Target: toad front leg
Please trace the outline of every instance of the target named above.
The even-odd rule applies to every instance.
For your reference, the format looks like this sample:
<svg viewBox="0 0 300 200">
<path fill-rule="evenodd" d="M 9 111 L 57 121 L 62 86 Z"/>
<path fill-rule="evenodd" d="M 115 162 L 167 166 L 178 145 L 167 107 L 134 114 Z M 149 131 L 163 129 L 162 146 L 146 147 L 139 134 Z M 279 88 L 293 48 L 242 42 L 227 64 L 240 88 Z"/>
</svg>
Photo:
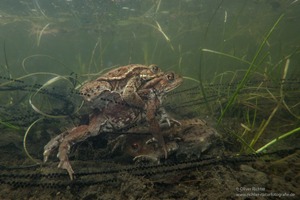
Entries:
<svg viewBox="0 0 300 200">
<path fill-rule="evenodd" d="M 149 90 L 148 99 L 147 104 L 146 102 L 147 107 L 146 112 L 146 119 L 149 125 L 149 130 L 162 148 L 164 152 L 164 156 L 166 160 L 167 158 L 168 153 L 167 149 L 163 136 L 161 133 L 160 126 L 158 121 L 156 118 L 156 113 L 160 105 L 160 101 L 156 96 L 155 92 L 153 90 Z"/>
<path fill-rule="evenodd" d="M 137 92 L 137 89 L 141 86 L 142 82 L 141 78 L 139 76 L 135 76 L 130 79 L 124 88 L 123 92 L 122 97 L 126 103 L 130 105 L 138 108 L 142 108 L 142 110 L 145 106 L 145 102 L 142 99 Z"/>
<path fill-rule="evenodd" d="M 68 155 L 71 147 L 74 144 L 84 140 L 88 138 L 89 137 L 98 135 L 100 132 L 101 127 L 106 123 L 106 119 L 99 112 L 97 115 L 93 115 L 89 124 L 90 125 L 82 125 L 78 127 L 72 129 L 69 133 L 69 134 L 64 137 L 59 146 L 58 154 L 57 157 L 59 158 L 60 162 L 58 166 L 60 168 L 67 170 L 71 180 L 73 180 L 74 176 L 74 172 L 69 161 Z"/>
</svg>

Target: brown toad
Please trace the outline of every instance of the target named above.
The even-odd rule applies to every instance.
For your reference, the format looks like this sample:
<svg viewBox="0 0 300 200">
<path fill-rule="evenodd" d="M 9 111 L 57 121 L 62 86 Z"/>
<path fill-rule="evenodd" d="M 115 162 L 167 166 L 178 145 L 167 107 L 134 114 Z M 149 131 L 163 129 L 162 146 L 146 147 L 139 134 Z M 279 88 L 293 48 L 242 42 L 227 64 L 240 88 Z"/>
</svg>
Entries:
<svg viewBox="0 0 300 200">
<path fill-rule="evenodd" d="M 142 99 L 145 108 L 143 109 L 138 106 L 132 106 L 126 102 L 123 98 L 122 92 L 115 92 L 110 90 L 112 89 L 99 90 L 99 95 L 94 98 L 99 98 L 102 102 L 106 102 L 104 106 L 96 109 L 89 115 L 89 124 L 81 125 L 62 133 L 48 142 L 48 143 L 44 148 L 44 161 L 46 162 L 49 156 L 53 150 L 59 147 L 58 153 L 58 157 L 60 161 L 58 167 L 67 170 L 71 179 L 73 179 L 74 172 L 71 166 L 68 158 L 68 154 L 72 145 L 84 140 L 89 137 L 98 135 L 104 132 L 125 132 L 132 126 L 146 120 L 149 124 L 149 129 L 153 131 L 153 136 L 157 139 L 160 145 L 164 147 L 163 137 L 159 135 L 159 124 L 154 114 L 157 113 L 160 107 L 162 97 L 168 92 L 180 85 L 182 81 L 182 78 L 172 72 L 164 74 L 145 81 L 145 75 L 138 76 L 141 84 L 136 88 L 137 95 Z M 119 88 L 118 86 L 111 88 Z M 127 84 L 124 84 L 126 89 Z M 151 80 L 158 79 L 155 81 Z"/>
<path fill-rule="evenodd" d="M 161 133 L 164 137 L 168 154 L 169 155 L 174 154 L 173 158 L 179 161 L 183 161 L 198 158 L 208 151 L 213 154 L 213 152 L 209 150 L 219 142 L 220 137 L 216 130 L 208 125 L 204 120 L 196 118 L 191 119 L 180 120 L 180 126 L 173 124 L 170 128 L 167 123 L 161 124 Z M 112 154 L 121 156 L 127 158 L 132 158 L 133 161 L 138 162 L 143 162 L 160 163 L 160 159 L 164 158 L 164 153 L 157 145 L 157 143 L 146 143 L 151 139 L 151 135 L 146 127 L 136 127 L 129 130 L 130 134 L 124 134 L 109 142 L 108 148 Z M 215 148 L 220 149 L 220 146 Z"/>
<path fill-rule="evenodd" d="M 90 104 L 92 108 L 97 108 L 102 109 L 105 105 L 101 99 L 101 98 L 105 98 L 103 94 L 106 91 L 108 91 L 120 93 L 124 101 L 129 104 L 137 107 L 144 108 L 144 103 L 137 93 L 137 89 L 142 85 L 142 83 L 162 75 L 163 74 L 160 69 L 156 65 L 152 65 L 148 66 L 137 64 L 133 64 L 131 65 L 123 66 L 112 70 L 102 75 L 95 80 L 88 82 L 81 87 L 80 92 L 86 102 Z"/>
</svg>

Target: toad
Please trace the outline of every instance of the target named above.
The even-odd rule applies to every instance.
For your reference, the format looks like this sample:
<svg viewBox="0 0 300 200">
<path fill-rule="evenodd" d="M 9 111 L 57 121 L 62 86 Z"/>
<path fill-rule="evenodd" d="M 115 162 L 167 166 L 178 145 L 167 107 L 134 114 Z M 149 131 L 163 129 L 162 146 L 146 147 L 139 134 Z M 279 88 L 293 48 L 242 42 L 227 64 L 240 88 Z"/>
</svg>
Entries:
<svg viewBox="0 0 300 200">
<path fill-rule="evenodd" d="M 98 106 L 98 104 L 89 117 L 89 123 L 84 125 L 80 125 L 72 129 L 66 131 L 49 141 L 47 145 L 44 148 L 44 162 L 46 162 L 52 151 L 58 147 L 58 157 L 60 161 L 58 167 L 67 170 L 71 180 L 74 178 L 74 172 L 68 158 L 68 154 L 72 145 L 93 136 L 99 135 L 104 132 L 126 132 L 130 127 L 143 121 L 147 121 L 149 124 L 149 128 L 160 145 L 163 147 L 166 153 L 163 137 L 159 133 L 159 123 L 156 118 L 156 113 L 164 113 L 162 118 L 165 118 L 168 122 L 169 120 L 167 116 L 161 109 L 160 105 L 164 95 L 174 89 L 182 83 L 182 78 L 171 71 L 159 76 L 150 77 L 142 70 L 142 74 L 138 75 L 138 79 L 136 83 L 134 78 L 132 79 L 128 77 L 121 88 L 119 81 L 124 81 L 124 77 L 119 80 L 112 80 L 114 84 L 110 85 L 110 80 L 108 81 L 110 86 L 107 90 L 106 86 L 100 90 L 96 90 L 98 93 L 90 99 L 86 99 L 86 101 L 91 101 L 96 99 L 101 101 L 105 105 Z M 124 99 L 124 90 L 131 85 L 127 82 L 130 81 L 133 85 L 134 90 L 142 100 L 144 105 L 142 107 L 133 105 L 133 106 Z M 100 83 L 94 84 L 95 83 L 89 85 L 98 87 Z M 99 76 L 98 80 L 104 81 Z"/>
<path fill-rule="evenodd" d="M 173 124 L 170 128 L 167 123 L 161 124 L 161 133 L 164 137 L 166 144 L 168 155 L 173 155 L 173 158 L 178 161 L 182 161 L 199 158 L 210 150 L 219 141 L 220 137 L 216 130 L 208 125 L 205 120 L 194 118 L 179 121 L 181 125 Z M 164 158 L 164 152 L 159 149 L 156 142 L 148 142 L 151 138 L 151 134 L 147 134 L 148 132 L 147 128 L 143 127 L 136 127 L 129 130 L 130 134 L 124 134 L 109 142 L 108 148 L 112 154 L 127 157 L 131 157 L 134 162 L 143 162 L 160 163 L 160 160 Z"/>
</svg>

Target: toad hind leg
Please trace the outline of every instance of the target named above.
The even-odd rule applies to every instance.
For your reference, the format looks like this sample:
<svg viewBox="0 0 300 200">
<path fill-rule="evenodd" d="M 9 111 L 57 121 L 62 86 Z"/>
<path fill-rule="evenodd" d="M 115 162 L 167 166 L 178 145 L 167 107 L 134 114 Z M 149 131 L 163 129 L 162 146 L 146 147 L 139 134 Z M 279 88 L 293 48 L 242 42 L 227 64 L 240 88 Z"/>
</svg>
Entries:
<svg viewBox="0 0 300 200">
<path fill-rule="evenodd" d="M 147 101 L 146 120 L 148 121 L 149 125 L 150 132 L 151 132 L 153 136 L 158 142 L 158 143 L 162 148 L 164 152 L 164 156 L 166 160 L 167 159 L 168 153 L 165 142 L 163 136 L 160 131 L 160 128 L 158 120 L 155 117 L 156 112 L 157 110 L 157 106 L 159 102 L 160 101 L 156 98 L 152 97 Z M 150 95 L 154 95 L 152 92 Z"/>
<path fill-rule="evenodd" d="M 63 140 L 66 135 L 69 134 L 68 131 L 65 131 L 49 141 L 44 147 L 44 151 L 43 154 L 44 158 L 44 162 L 47 162 L 48 158 L 53 151 L 58 148 L 58 147 Z"/>
<path fill-rule="evenodd" d="M 150 128 L 150 130 L 153 136 L 157 141 L 160 147 L 162 147 L 162 148 L 164 152 L 164 158 L 167 159 L 168 155 L 167 147 L 166 146 L 163 136 L 160 131 L 159 125 L 157 121 L 151 121 L 153 122 L 149 122 Z"/>
<path fill-rule="evenodd" d="M 74 144 L 84 140 L 88 138 L 89 137 L 98 135 L 100 132 L 100 128 L 106 123 L 106 119 L 101 116 L 103 115 L 99 114 L 97 117 L 97 115 L 92 117 L 89 125 L 82 125 L 71 130 L 69 133 L 63 140 L 60 144 L 58 153 L 57 157 L 59 158 L 60 162 L 58 166 L 60 168 L 67 170 L 68 173 L 71 180 L 73 180 L 74 176 L 74 172 L 71 165 L 69 161 L 68 155 L 70 151 L 71 146 Z"/>
<path fill-rule="evenodd" d="M 74 144 L 77 142 L 84 140 L 88 135 L 88 127 L 87 125 L 83 125 L 72 129 L 72 130 L 64 139 L 61 143 L 60 143 L 57 157 L 59 158 L 60 162 L 58 166 L 60 168 L 67 170 L 68 173 L 71 180 L 73 180 L 73 176 L 74 172 L 69 161 L 68 155 L 72 144 Z"/>
</svg>

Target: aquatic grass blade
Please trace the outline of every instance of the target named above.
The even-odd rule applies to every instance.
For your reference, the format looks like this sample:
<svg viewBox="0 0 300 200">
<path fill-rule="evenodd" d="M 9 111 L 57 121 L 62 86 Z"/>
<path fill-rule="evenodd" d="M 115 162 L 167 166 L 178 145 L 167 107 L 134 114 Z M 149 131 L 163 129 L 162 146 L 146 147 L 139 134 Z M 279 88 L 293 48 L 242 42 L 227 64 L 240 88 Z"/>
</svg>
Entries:
<svg viewBox="0 0 300 200">
<path fill-rule="evenodd" d="M 281 106 L 284 99 L 283 84 L 281 84 L 280 91 L 280 99 L 278 101 L 276 106 L 271 113 L 268 118 L 265 124 L 259 129 L 258 130 L 251 142 L 250 145 L 252 147 L 254 146 L 257 141 L 261 136 L 266 128 L 269 124 L 272 119 L 275 115 L 278 110 Z M 282 76 L 282 80 L 285 80 L 288 70 L 290 61 L 288 58 L 284 67 L 283 75 Z M 275 101 L 277 100 L 275 96 L 268 90 L 267 90 Z"/>
<path fill-rule="evenodd" d="M 0 124 L 1 124 L 9 128 L 17 130 L 21 130 L 21 128 L 10 123 L 2 121 L 3 120 L 0 120 Z"/>
<path fill-rule="evenodd" d="M 40 118 L 33 122 L 27 129 L 23 138 L 23 146 L 25 153 L 29 159 L 33 161 L 33 162 L 37 164 L 41 164 L 41 162 L 39 161 L 36 160 L 38 159 L 34 159 L 29 153 L 27 149 L 26 140 L 27 142 L 27 137 L 31 128 L 38 122 L 44 119 L 43 117 L 41 118 Z"/>
<path fill-rule="evenodd" d="M 239 61 L 243 63 L 245 63 L 251 65 L 251 62 L 248 61 L 232 55 L 230 54 L 228 54 L 221 52 L 209 49 L 202 49 L 203 52 L 213 53 L 219 55 L 234 59 L 235 60 Z"/>
<path fill-rule="evenodd" d="M 44 116 L 51 118 L 64 118 L 70 116 L 68 115 L 54 115 L 48 114 L 39 109 L 33 102 L 33 98 L 37 95 L 38 95 L 41 90 L 54 83 L 60 80 L 65 80 L 69 82 L 70 82 L 69 78 L 64 76 L 59 76 L 59 75 L 49 80 L 40 87 L 35 93 L 31 95 L 29 99 L 29 103 L 33 110 L 38 113 Z M 82 99 L 81 105 L 75 110 L 73 114 L 78 112 L 81 108 L 83 104 L 83 100 Z"/>
<path fill-rule="evenodd" d="M 247 81 L 249 76 L 253 69 L 256 65 L 255 64 L 263 48 L 267 42 L 267 41 L 279 23 L 284 16 L 284 14 L 282 14 L 277 20 L 268 33 L 259 47 L 254 57 L 251 62 L 251 63 L 242 80 L 233 94 L 230 98 L 224 110 L 222 110 L 221 115 L 218 120 L 218 124 L 221 122 L 225 114 L 235 101 L 240 90 L 243 88 Z"/>
<path fill-rule="evenodd" d="M 261 152 L 270 146 L 279 141 L 295 133 L 300 132 L 300 127 L 297 128 L 292 130 L 274 139 L 262 147 L 257 150 L 256 149 L 256 153 L 260 153 Z"/>
</svg>

